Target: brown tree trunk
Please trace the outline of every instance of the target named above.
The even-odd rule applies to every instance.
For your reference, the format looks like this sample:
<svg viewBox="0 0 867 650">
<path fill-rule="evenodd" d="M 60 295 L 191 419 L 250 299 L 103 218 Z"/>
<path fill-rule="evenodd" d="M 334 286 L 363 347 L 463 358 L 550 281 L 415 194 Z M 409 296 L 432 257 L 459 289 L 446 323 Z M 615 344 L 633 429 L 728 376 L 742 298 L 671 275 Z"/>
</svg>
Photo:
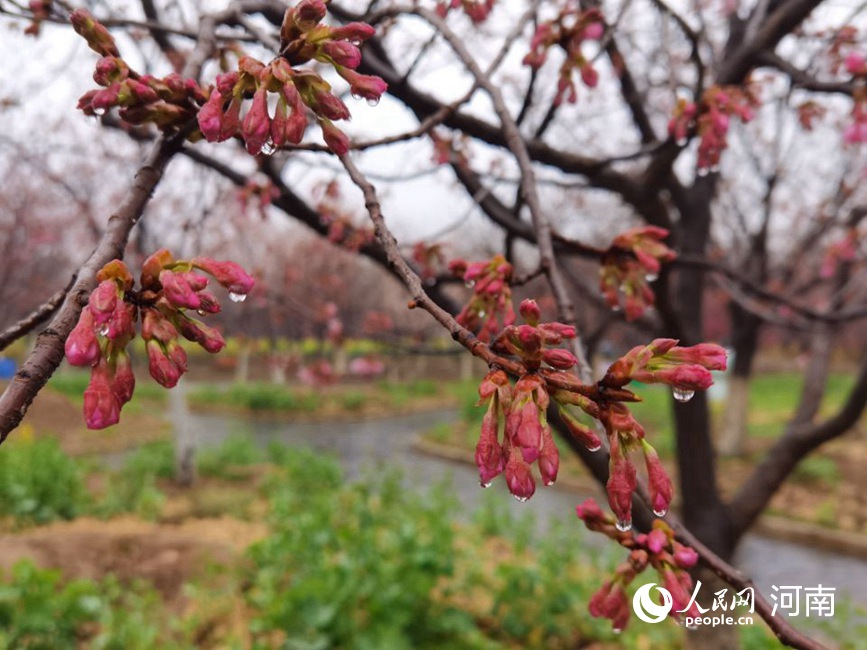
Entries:
<svg viewBox="0 0 867 650">
<path fill-rule="evenodd" d="M 718 440 L 718 452 L 727 457 L 743 454 L 747 435 L 747 428 L 749 405 L 749 385 L 761 327 L 761 320 L 733 302 L 730 309 L 732 325 L 732 342 L 735 353 L 729 383 L 729 391 L 721 430 Z"/>
</svg>

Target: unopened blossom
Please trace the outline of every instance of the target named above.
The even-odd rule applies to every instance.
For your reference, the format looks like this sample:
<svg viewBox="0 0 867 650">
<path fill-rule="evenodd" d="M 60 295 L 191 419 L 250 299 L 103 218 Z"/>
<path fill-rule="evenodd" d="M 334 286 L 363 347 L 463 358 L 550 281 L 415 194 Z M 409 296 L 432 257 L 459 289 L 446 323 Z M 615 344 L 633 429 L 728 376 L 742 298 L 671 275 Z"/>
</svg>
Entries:
<svg viewBox="0 0 867 650">
<path fill-rule="evenodd" d="M 84 307 L 78 322 L 65 342 L 65 355 L 70 364 L 77 366 L 90 366 L 95 364 L 100 356 L 100 350 L 95 331 L 96 324 L 92 312 L 89 307 Z"/>
<path fill-rule="evenodd" d="M 120 403 L 112 388 L 113 378 L 107 361 L 103 359 L 92 369 L 89 383 L 84 393 L 84 415 L 87 426 L 91 429 L 102 429 L 117 423 L 120 415 Z"/>
</svg>

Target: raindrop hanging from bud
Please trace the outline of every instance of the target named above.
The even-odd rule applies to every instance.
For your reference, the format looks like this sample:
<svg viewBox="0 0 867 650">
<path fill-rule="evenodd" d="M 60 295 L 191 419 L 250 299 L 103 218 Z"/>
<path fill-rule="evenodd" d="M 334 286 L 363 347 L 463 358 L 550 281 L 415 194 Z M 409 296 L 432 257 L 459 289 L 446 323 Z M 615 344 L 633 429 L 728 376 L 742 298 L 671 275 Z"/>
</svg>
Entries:
<svg viewBox="0 0 867 650">
<path fill-rule="evenodd" d="M 675 387 L 672 391 L 674 399 L 679 402 L 683 403 L 687 402 L 692 399 L 695 394 L 695 390 L 687 390 Z"/>
<path fill-rule="evenodd" d="M 600 443 L 592 446 L 586 446 L 586 448 L 589 452 L 593 452 L 597 451 L 602 448 L 601 441 Z"/>
<path fill-rule="evenodd" d="M 685 146 L 689 143 L 688 142 L 687 138 L 681 138 L 677 139 L 676 144 L 681 147 Z"/>
<path fill-rule="evenodd" d="M 465 282 L 465 286 L 468 288 L 472 288 L 475 286 L 475 282 L 471 280 Z"/>
<path fill-rule="evenodd" d="M 544 485 L 548 487 L 549 487 L 555 484 L 555 479 L 549 479 L 544 481 Z"/>
<path fill-rule="evenodd" d="M 108 335 L 109 331 L 109 327 L 108 324 L 104 324 L 99 331 L 99 334 L 104 337 Z"/>
<path fill-rule="evenodd" d="M 482 481 L 481 483 L 480 481 L 480 486 L 485 489 L 490 488 L 492 484 L 492 482 L 490 481 L 486 482 Z"/>
<path fill-rule="evenodd" d="M 615 525 L 617 529 L 622 532 L 628 532 L 632 527 L 632 520 L 618 520 Z"/>
<path fill-rule="evenodd" d="M 246 300 L 246 294 L 242 294 L 233 292 L 229 292 L 229 297 L 231 301 L 238 303 L 242 302 Z"/>
<path fill-rule="evenodd" d="M 374 107 L 378 105 L 379 101 L 380 101 L 378 97 L 371 97 L 367 99 L 367 104 L 372 107 Z"/>
<path fill-rule="evenodd" d="M 270 156 L 274 154 L 277 148 L 270 139 L 264 143 L 261 148 L 260 153 L 266 156 Z"/>
<path fill-rule="evenodd" d="M 524 503 L 528 501 L 530 497 L 525 496 L 513 495 L 516 500 L 520 503 Z"/>
<path fill-rule="evenodd" d="M 205 316 L 206 314 L 206 312 L 202 309 L 198 309 L 196 313 L 200 316 Z"/>
<path fill-rule="evenodd" d="M 667 514 L 668 510 L 666 509 L 658 510 L 654 509 L 653 512 L 657 517 L 663 517 Z"/>
<path fill-rule="evenodd" d="M 98 107 L 99 108 L 94 108 L 92 109 L 94 113 L 97 117 L 102 116 L 107 112 L 104 108 Z"/>
<path fill-rule="evenodd" d="M 648 282 L 653 282 L 657 280 L 658 278 L 658 274 L 654 273 L 649 273 L 645 275 L 645 280 Z"/>
</svg>

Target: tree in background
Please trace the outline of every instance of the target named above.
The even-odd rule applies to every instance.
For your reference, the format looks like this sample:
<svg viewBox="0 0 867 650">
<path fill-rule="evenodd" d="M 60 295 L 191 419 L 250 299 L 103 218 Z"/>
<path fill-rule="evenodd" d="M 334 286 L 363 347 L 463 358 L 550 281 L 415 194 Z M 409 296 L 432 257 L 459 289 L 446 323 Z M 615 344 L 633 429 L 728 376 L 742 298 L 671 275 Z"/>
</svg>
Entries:
<svg viewBox="0 0 867 650">
<path fill-rule="evenodd" d="M 629 559 L 591 602 L 591 612 L 623 627 L 629 612 L 624 586 L 649 565 L 684 606 L 695 562 L 738 589 L 751 584 L 727 563 L 743 536 L 799 462 L 819 446 L 848 432 L 867 403 L 867 358 L 841 409 L 825 419 L 817 417 L 832 350 L 843 328 L 865 316 L 862 228 L 867 62 L 861 12 L 814 0 L 705 3 L 687 8 L 665 2 L 456 2 L 425 5 L 300 2 L 297 6 L 239 0 L 211 12 L 196 4 L 142 2 L 138 13 L 125 15 L 106 2 L 97 19 L 63 2 L 0 3 L 4 15 L 27 20 L 31 35 L 70 24 L 100 57 L 78 109 L 150 149 L 63 302 L 50 301 L 2 335 L 5 343 L 52 319 L 0 401 L 0 439 L 5 440 L 71 345 L 84 365 L 112 363 L 113 353 L 87 346 L 114 345 L 136 331 L 130 322 L 112 331 L 112 315 L 125 304 L 142 313 L 144 337 L 152 342 L 151 374 L 169 386 L 181 369 L 178 334 L 217 350 L 216 336 L 186 312 L 218 310 L 197 271 L 207 271 L 238 298 L 252 289 L 252 278 L 234 265 L 220 266 L 190 250 L 147 258 L 139 287 L 118 263 L 136 224 L 152 221 L 144 211 L 172 158 L 183 158 L 231 183 L 266 207 L 385 267 L 408 287 L 412 307 L 426 310 L 459 343 L 491 367 L 479 390 L 489 407 L 476 455 L 483 484 L 502 472 L 513 495 L 526 500 L 536 490 L 532 463 L 545 484 L 556 479 L 558 459 L 549 421 L 607 488 L 613 516 L 585 503 L 578 516 L 628 549 Z M 760 333 L 768 324 L 808 333 L 805 392 L 790 425 L 729 500 L 719 493 L 706 387 L 726 362 L 720 347 L 704 343 L 709 289 L 730 301 L 737 387 L 749 378 Z M 674 492 L 642 427 L 628 411 L 634 381 L 672 386 L 681 517 L 665 514 Z M 582 307 L 600 299 L 616 314 L 636 327 L 645 341 L 617 359 L 601 377 L 592 374 L 583 339 L 604 337 L 611 314 L 591 333 Z M 314 191 L 310 174 L 338 179 L 344 201 L 363 199 L 371 227 L 349 220 Z M 820 647 L 771 614 L 769 602 L 757 594 L 756 610 L 787 645 Z M 483 238 L 486 260 L 466 262 L 459 244 L 443 245 L 446 230 L 455 241 Z M 629 450 L 643 452 L 648 488 L 639 487 Z M 735 388 L 731 410 L 736 441 L 745 392 Z M 512 291 L 531 281 L 535 298 L 513 306 Z M 732 640 L 687 635 L 702 647 L 731 647 Z M 180 202 L 189 191 L 190 165 L 178 168 Z M 450 288 L 456 277 L 468 285 L 467 295 Z M 412 211 L 415 221 L 391 220 Z"/>
</svg>

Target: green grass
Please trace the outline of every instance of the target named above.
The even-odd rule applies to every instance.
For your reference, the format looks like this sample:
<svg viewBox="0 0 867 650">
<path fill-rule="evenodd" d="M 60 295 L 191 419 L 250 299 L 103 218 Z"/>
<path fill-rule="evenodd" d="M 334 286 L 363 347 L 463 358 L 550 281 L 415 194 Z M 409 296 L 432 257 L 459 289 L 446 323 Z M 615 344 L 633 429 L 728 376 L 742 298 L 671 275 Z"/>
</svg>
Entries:
<svg viewBox="0 0 867 650">
<path fill-rule="evenodd" d="M 313 393 L 297 391 L 288 387 L 274 384 L 253 382 L 252 383 L 233 384 L 227 387 L 204 384 L 196 387 L 189 392 L 188 399 L 191 404 L 197 405 L 216 406 L 223 405 L 255 411 L 276 411 L 309 413 L 315 411 L 319 402 L 318 396 Z"/>
</svg>

